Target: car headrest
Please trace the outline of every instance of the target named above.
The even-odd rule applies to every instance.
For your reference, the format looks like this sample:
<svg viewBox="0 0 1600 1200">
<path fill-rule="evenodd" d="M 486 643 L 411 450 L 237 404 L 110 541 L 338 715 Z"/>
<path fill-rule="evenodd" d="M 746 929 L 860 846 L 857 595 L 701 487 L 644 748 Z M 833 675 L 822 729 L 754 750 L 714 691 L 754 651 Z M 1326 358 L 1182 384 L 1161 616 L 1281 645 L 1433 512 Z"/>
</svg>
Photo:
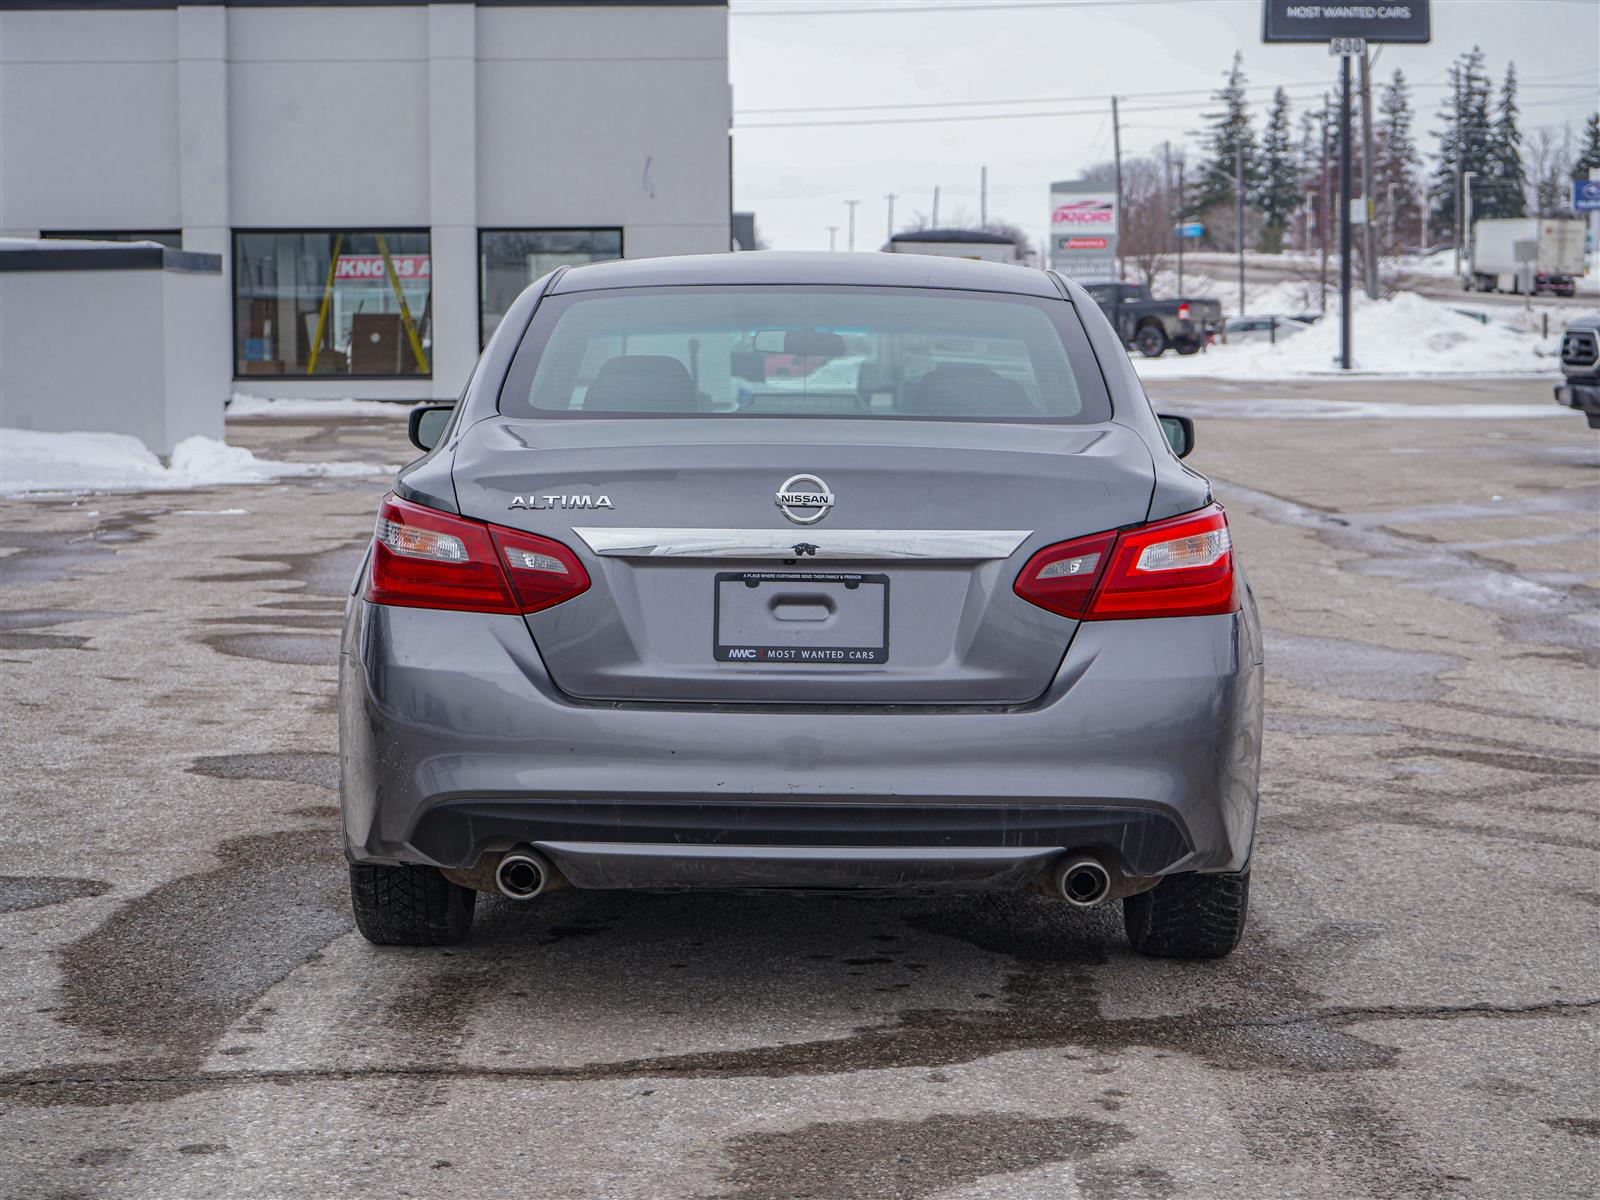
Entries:
<svg viewBox="0 0 1600 1200">
<path fill-rule="evenodd" d="M 783 354 L 799 357 L 839 358 L 845 355 L 847 350 L 844 338 L 837 333 L 810 328 L 787 329 L 784 335 Z"/>
<path fill-rule="evenodd" d="M 605 362 L 589 386 L 583 400 L 583 411 L 660 411 L 693 412 L 700 407 L 692 379 L 686 367 L 678 359 L 663 355 L 624 355 L 611 358 Z"/>
<path fill-rule="evenodd" d="M 992 416 L 1027 416 L 1035 411 L 1022 386 L 979 364 L 945 363 L 929 371 L 917 384 L 911 408 L 912 413 L 933 415 Z"/>
</svg>

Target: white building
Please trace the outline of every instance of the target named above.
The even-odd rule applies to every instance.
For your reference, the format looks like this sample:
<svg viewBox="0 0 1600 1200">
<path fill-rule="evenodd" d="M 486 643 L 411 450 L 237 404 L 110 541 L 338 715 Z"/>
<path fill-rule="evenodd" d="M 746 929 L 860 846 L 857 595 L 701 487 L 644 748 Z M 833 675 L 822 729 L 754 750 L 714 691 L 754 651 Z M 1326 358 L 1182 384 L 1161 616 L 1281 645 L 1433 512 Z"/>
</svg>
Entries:
<svg viewBox="0 0 1600 1200">
<path fill-rule="evenodd" d="M 208 280 L 218 306 L 231 309 L 231 355 L 236 389 L 273 396 L 454 397 L 507 304 L 526 283 L 563 262 L 727 250 L 730 244 L 730 92 L 727 69 L 727 11 L 723 0 L 577 4 L 532 0 L 286 4 L 269 0 L 71 2 L 67 0 L 0 0 L 0 236 L 135 237 L 222 256 L 222 272 Z"/>
</svg>

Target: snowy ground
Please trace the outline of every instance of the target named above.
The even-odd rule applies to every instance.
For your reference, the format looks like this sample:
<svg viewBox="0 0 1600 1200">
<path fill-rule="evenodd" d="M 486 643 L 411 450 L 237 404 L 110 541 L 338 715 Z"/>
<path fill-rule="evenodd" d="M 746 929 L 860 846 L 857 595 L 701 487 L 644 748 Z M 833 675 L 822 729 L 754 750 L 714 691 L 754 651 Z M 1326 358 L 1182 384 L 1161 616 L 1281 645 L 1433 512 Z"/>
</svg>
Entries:
<svg viewBox="0 0 1600 1200">
<path fill-rule="evenodd" d="M 362 416 L 407 417 L 416 403 L 352 399 L 288 398 L 268 398 L 236 392 L 228 404 L 226 412 L 229 419 L 244 417 L 257 418 L 288 418 Z"/>
<path fill-rule="evenodd" d="M 393 472 L 395 465 L 359 462 L 286 462 L 259 458 L 248 449 L 197 436 L 180 441 L 166 465 L 138 439 L 127 435 L 88 432 L 48 433 L 17 429 L 0 429 L 0 494 L 15 495 L 29 492 L 140 491 L 184 490 L 221 484 L 265 483 L 288 478 L 367 476 Z"/>
<path fill-rule="evenodd" d="M 1390 299 L 1371 301 L 1358 294 L 1355 299 L 1353 336 L 1353 373 L 1394 377 L 1548 375 L 1558 372 L 1560 324 L 1552 324 L 1549 338 L 1516 328 L 1512 322 L 1492 318 L 1485 324 L 1450 305 L 1411 293 L 1401 293 Z M 1153 360 L 1135 354 L 1132 361 L 1142 378 L 1282 379 L 1349 374 L 1338 369 L 1340 325 L 1336 300 L 1325 318 L 1306 331 L 1276 344 L 1257 342 L 1214 346 L 1202 355 L 1183 357 L 1171 354 Z M 1246 296 L 1251 312 L 1293 313 L 1306 308 L 1300 283 L 1275 283 Z M 1185 289 L 1196 294 L 1188 280 Z"/>
</svg>

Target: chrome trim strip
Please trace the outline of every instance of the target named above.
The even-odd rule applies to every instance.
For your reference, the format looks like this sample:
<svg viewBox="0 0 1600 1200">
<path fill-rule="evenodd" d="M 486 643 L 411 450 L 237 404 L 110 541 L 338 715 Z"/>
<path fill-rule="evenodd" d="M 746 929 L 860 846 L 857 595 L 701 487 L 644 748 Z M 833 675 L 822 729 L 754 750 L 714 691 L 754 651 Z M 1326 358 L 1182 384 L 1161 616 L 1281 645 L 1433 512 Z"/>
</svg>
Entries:
<svg viewBox="0 0 1600 1200">
<path fill-rule="evenodd" d="M 630 558 L 680 557 L 685 558 L 761 558 L 833 560 L 846 559 L 973 560 L 1004 559 L 1012 555 L 1033 531 L 1016 530 L 878 530 L 795 528 L 791 530 L 770 529 L 606 527 L 573 527 L 573 531 L 597 555 Z M 795 550 L 798 545 L 813 547 L 802 555 Z"/>
</svg>

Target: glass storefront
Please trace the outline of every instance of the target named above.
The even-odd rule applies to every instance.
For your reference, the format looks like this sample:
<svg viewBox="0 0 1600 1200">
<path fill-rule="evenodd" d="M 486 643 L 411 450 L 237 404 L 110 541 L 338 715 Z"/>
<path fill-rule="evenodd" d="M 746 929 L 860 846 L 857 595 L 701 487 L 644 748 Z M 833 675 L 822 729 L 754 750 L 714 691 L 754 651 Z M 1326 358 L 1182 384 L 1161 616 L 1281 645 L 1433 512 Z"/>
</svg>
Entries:
<svg viewBox="0 0 1600 1200">
<path fill-rule="evenodd" d="M 528 284 L 559 266 L 622 258 L 622 231 L 618 229 L 528 229 L 524 230 L 484 230 L 479 233 L 480 265 L 480 344 L 485 344 L 497 327 L 508 307 Z"/>
<path fill-rule="evenodd" d="M 235 372 L 237 376 L 336 375 L 375 377 L 431 376 L 432 332 L 430 235 L 425 231 L 298 230 L 234 233 Z"/>
</svg>

